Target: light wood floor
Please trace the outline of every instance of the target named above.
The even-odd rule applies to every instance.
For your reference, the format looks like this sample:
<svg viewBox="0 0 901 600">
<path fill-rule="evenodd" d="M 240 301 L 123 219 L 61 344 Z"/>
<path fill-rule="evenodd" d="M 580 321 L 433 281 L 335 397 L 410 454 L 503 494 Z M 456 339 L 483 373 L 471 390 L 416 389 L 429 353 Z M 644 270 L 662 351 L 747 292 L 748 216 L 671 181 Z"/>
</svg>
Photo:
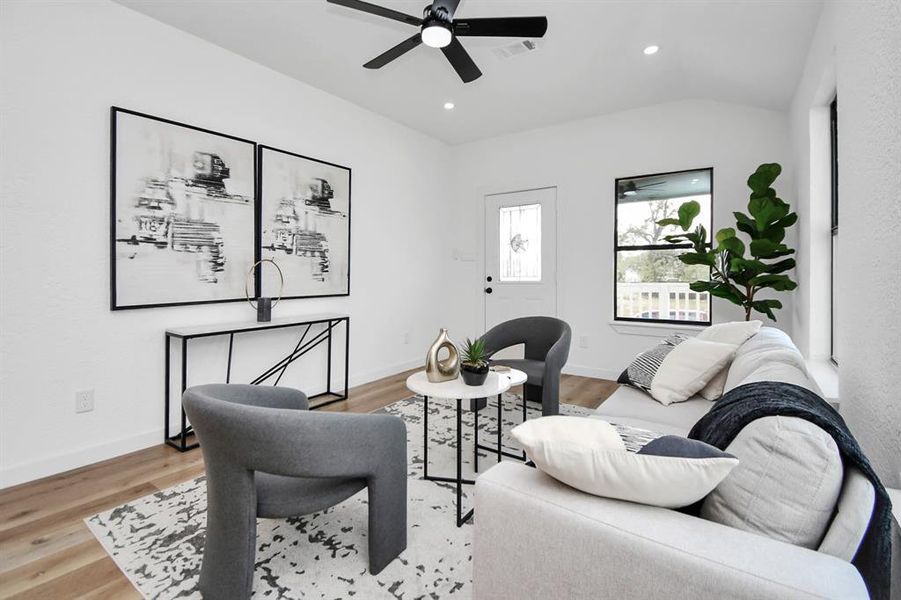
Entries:
<svg viewBox="0 0 901 600">
<path fill-rule="evenodd" d="M 87 598 L 94 599 L 140 597 L 83 523 L 83 519 L 104 510 L 196 477 L 203 473 L 202 455 L 199 449 L 182 454 L 163 444 L 123 456 L 34 482 L 0 491 L 0 598 L 37 599 Z M 404 384 L 408 371 L 351 389 L 349 399 L 330 406 L 329 410 L 357 412 L 369 412 L 410 396 Z M 561 383 L 561 402 L 595 408 L 618 387 L 610 381 L 565 375 Z"/>
</svg>

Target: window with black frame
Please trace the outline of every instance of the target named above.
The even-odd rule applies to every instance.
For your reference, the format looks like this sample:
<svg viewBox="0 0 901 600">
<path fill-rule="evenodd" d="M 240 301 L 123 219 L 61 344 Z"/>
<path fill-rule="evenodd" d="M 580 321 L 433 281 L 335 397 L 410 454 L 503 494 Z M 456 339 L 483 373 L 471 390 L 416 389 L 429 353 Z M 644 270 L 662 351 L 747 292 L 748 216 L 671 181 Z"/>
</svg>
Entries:
<svg viewBox="0 0 901 600">
<path fill-rule="evenodd" d="M 839 203 L 838 186 L 838 129 L 837 98 L 834 98 L 830 106 L 830 142 L 831 164 L 831 268 L 830 291 L 830 350 L 831 360 L 837 364 L 836 324 L 837 315 L 835 298 L 836 280 L 836 265 L 838 234 Z"/>
<path fill-rule="evenodd" d="M 710 237 L 712 228 L 713 168 L 705 168 L 616 179 L 614 315 L 615 320 L 628 321 L 709 324 L 711 320 L 711 299 L 709 293 L 692 291 L 689 286 L 692 281 L 709 279 L 709 266 L 683 264 L 678 258 L 691 244 L 675 245 L 666 242 L 665 236 L 682 232 L 677 226 L 659 226 L 657 220 L 676 217 L 679 206 L 684 202 L 696 200 L 702 208 L 693 225 L 702 224 Z"/>
</svg>

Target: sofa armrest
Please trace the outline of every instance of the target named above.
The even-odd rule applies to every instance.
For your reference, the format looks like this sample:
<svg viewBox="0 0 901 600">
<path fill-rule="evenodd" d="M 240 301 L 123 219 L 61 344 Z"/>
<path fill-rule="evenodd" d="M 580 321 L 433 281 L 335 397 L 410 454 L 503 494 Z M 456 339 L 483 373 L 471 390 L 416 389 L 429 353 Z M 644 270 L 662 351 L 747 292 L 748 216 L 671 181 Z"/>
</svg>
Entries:
<svg viewBox="0 0 901 600">
<path fill-rule="evenodd" d="M 478 477 L 475 490 L 474 575 L 474 599 L 479 600 L 510 598 L 711 598 L 868 598 L 860 573 L 851 564 L 838 558 L 670 510 L 592 496 L 571 488 L 534 469 L 505 461 Z"/>
</svg>

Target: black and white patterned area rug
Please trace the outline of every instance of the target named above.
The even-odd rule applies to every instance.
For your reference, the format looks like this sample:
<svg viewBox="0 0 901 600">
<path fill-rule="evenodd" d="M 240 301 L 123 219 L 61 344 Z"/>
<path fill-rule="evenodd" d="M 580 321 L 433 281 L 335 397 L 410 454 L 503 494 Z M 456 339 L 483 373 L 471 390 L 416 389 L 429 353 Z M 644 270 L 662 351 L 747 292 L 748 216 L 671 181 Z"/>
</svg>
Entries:
<svg viewBox="0 0 901 600">
<path fill-rule="evenodd" d="M 414 397 L 393 404 L 380 411 L 402 417 L 407 425 L 408 461 L 408 548 L 376 577 L 368 573 L 366 490 L 323 512 L 294 519 L 259 519 L 254 591 L 254 598 L 391 599 L 442 598 L 467 599 L 471 597 L 471 556 L 472 524 L 455 527 L 455 486 L 422 480 L 423 401 Z M 201 477 L 98 514 L 84 521 L 121 569 L 144 597 L 158 599 L 201 598 L 196 588 L 203 550 L 206 514 L 205 478 Z M 454 402 L 429 400 L 429 471 L 431 475 L 454 475 L 456 434 Z M 521 400 L 513 394 L 504 397 L 504 448 L 515 453 L 519 448 L 508 435 L 511 428 L 522 420 Z M 463 419 L 464 476 L 473 477 L 473 414 L 466 410 Z M 496 403 L 479 415 L 479 443 L 492 446 L 496 438 Z M 618 426 L 628 449 L 635 451 L 657 435 L 644 430 Z M 561 414 L 588 416 L 593 410 L 561 404 Z M 496 455 L 482 451 L 479 470 L 483 472 L 496 462 Z M 464 486 L 464 509 L 472 505 L 472 486 Z M 530 408 L 530 417 L 541 414 Z"/>
</svg>

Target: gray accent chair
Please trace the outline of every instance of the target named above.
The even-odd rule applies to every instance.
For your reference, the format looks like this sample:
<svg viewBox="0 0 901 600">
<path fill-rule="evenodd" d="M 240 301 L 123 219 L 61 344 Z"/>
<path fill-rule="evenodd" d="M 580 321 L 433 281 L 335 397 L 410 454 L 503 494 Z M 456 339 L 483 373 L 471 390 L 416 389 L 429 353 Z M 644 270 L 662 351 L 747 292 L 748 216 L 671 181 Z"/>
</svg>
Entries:
<svg viewBox="0 0 901 600">
<path fill-rule="evenodd" d="M 257 518 L 284 518 L 318 512 L 342 501 L 368 487 L 368 536 L 370 573 L 378 573 L 407 547 L 407 481 L 406 430 L 402 419 L 387 415 L 310 412 L 306 395 L 296 389 L 250 385 L 212 384 L 189 388 L 183 395 L 183 405 L 200 441 L 206 467 L 208 504 L 206 540 L 200 578 L 200 590 L 206 599 L 251 597 L 255 559 Z"/>
<path fill-rule="evenodd" d="M 532 316 L 519 318 L 501 323 L 492 328 L 481 337 L 485 344 L 487 354 L 492 355 L 504 349 L 521 344 L 525 346 L 523 359 L 500 359 L 490 361 L 495 365 L 503 365 L 523 371 L 527 376 L 527 381 L 524 387 L 524 400 L 541 403 L 543 416 L 557 415 L 559 411 L 559 388 L 561 373 L 569 354 L 571 339 L 571 328 L 567 323 L 557 318 L 542 316 Z"/>
</svg>

